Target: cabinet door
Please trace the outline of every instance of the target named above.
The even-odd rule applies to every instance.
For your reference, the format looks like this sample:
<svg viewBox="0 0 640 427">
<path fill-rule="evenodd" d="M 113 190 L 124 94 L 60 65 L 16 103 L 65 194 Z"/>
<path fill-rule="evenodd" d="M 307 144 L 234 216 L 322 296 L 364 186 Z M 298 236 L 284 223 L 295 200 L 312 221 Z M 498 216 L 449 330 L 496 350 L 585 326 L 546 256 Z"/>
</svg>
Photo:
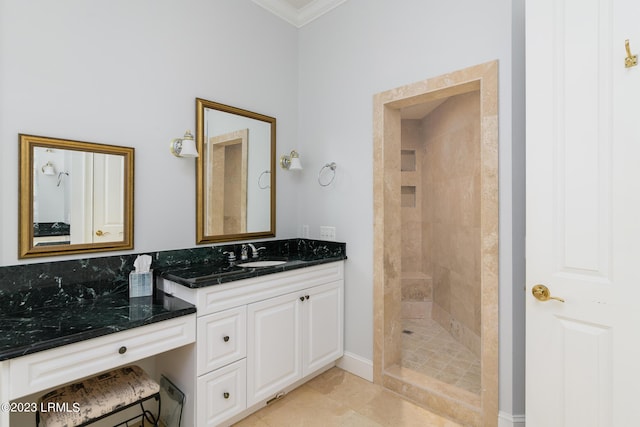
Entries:
<svg viewBox="0 0 640 427">
<path fill-rule="evenodd" d="M 300 312 L 303 295 L 289 294 L 248 305 L 247 311 L 248 329 L 247 405 L 249 406 L 273 396 L 290 384 L 301 378 L 302 374 L 301 363 L 300 322 Z"/>
<path fill-rule="evenodd" d="M 197 321 L 198 375 L 201 375 L 240 359 L 246 357 L 246 307 L 240 307 L 209 315 L 199 317 Z"/>
<path fill-rule="evenodd" d="M 305 301 L 303 307 L 303 377 L 343 356 L 343 283 L 339 281 L 311 288 L 305 292 Z"/>
<path fill-rule="evenodd" d="M 245 390 L 246 374 L 246 361 L 243 359 L 198 378 L 197 383 L 197 426 L 202 427 L 209 426 L 213 427 L 241 412 L 246 408 L 246 394 Z"/>
</svg>

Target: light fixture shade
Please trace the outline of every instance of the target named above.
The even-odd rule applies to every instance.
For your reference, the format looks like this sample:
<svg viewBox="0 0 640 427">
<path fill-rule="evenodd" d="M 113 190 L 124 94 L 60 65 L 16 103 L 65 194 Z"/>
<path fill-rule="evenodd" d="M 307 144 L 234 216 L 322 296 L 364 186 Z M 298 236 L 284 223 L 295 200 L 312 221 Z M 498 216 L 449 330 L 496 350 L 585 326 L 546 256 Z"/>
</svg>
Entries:
<svg viewBox="0 0 640 427">
<path fill-rule="evenodd" d="M 183 139 L 182 142 L 182 147 L 180 155 L 182 157 L 198 157 L 199 155 L 196 146 L 195 141 L 192 139 Z"/>
<path fill-rule="evenodd" d="M 282 169 L 289 170 L 301 170 L 303 169 L 300 161 L 298 152 L 296 150 L 292 150 L 289 155 L 282 155 L 280 158 L 280 165 Z"/>
<path fill-rule="evenodd" d="M 303 168 L 300 161 L 299 157 L 293 157 L 293 155 L 290 159 L 290 163 L 289 170 L 302 170 Z"/>
<path fill-rule="evenodd" d="M 53 165 L 49 160 L 42 168 L 42 171 L 44 175 L 52 176 L 55 175 L 55 169 Z"/>
<path fill-rule="evenodd" d="M 194 138 L 190 131 L 188 129 L 182 139 L 178 138 L 174 139 L 170 145 L 170 149 L 171 153 L 177 157 L 193 158 L 199 156 L 196 146 Z"/>
</svg>

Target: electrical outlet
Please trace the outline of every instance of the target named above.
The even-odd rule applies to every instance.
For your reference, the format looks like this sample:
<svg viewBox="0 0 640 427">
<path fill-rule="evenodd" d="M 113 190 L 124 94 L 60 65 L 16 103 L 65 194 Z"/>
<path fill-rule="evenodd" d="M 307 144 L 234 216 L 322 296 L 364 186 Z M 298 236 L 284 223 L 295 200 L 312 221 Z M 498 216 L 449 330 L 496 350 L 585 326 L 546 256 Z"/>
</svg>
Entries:
<svg viewBox="0 0 640 427">
<path fill-rule="evenodd" d="M 310 238 L 310 234 L 309 225 L 302 225 L 302 238 Z"/>
<path fill-rule="evenodd" d="M 321 226 L 320 229 L 320 239 L 323 240 L 335 241 L 336 239 L 336 227 L 330 226 Z"/>
</svg>

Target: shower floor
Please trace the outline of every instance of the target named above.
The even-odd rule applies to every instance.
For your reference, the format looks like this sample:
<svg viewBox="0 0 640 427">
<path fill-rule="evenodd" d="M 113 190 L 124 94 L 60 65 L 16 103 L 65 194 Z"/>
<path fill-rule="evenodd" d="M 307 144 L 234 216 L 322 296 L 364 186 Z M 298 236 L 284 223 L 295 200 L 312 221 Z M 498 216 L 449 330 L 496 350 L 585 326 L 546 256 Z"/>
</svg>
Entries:
<svg viewBox="0 0 640 427">
<path fill-rule="evenodd" d="M 481 389 L 480 378 L 481 367 L 479 358 L 463 345 L 457 341 L 442 327 L 435 321 L 428 318 L 421 319 L 402 319 L 403 332 L 402 337 L 401 365 L 405 368 L 427 375 L 438 380 L 461 388 L 478 395 Z"/>
</svg>

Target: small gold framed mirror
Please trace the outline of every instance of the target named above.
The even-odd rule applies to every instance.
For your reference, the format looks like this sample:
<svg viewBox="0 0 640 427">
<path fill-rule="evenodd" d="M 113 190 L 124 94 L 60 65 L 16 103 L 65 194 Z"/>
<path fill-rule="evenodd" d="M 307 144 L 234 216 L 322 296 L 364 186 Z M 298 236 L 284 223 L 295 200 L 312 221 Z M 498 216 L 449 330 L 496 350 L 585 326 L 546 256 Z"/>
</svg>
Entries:
<svg viewBox="0 0 640 427">
<path fill-rule="evenodd" d="M 196 244 L 269 237 L 275 237 L 275 178 L 276 118 L 203 99 L 196 98 L 197 131 L 196 136 L 197 149 L 200 154 L 196 161 Z"/>
<path fill-rule="evenodd" d="M 39 257 L 82 253 L 133 249 L 134 148 L 30 135 L 20 134 L 19 229 L 19 258 Z"/>
</svg>

